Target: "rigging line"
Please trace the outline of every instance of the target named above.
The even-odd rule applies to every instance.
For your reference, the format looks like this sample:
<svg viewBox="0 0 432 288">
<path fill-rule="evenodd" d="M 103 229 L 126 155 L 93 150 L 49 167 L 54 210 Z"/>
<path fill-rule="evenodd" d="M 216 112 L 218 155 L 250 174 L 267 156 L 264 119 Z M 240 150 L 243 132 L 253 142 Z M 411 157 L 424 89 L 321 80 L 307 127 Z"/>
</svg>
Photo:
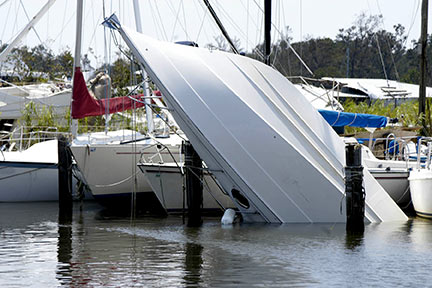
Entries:
<svg viewBox="0 0 432 288">
<path fill-rule="evenodd" d="M 20 4 L 23 9 L 24 12 L 28 21 L 31 21 L 30 17 L 29 17 L 27 12 L 22 2 L 22 0 L 20 0 Z M 42 44 L 44 44 L 35 28 L 34 27 L 33 25 L 31 28 L 35 33 L 37 37 L 41 43 Z"/>
<path fill-rule="evenodd" d="M 386 41 L 388 47 L 392 62 L 393 66 L 394 66 L 396 79 L 399 81 L 400 79 L 399 75 L 394 58 L 391 47 L 388 37 L 385 37 Z M 379 13 L 382 17 L 382 14 L 380 6 L 378 0 L 376 0 L 377 5 Z M 381 18 L 381 22 L 384 29 L 385 31 L 385 27 L 384 20 L 385 19 Z"/>
<path fill-rule="evenodd" d="M 97 26 L 95 22 L 96 20 L 96 18 L 94 13 L 95 11 L 95 9 L 93 5 L 94 3 L 94 1 L 91 1 L 92 18 L 93 20 L 93 27 L 98 27 Z M 89 43 L 90 43 L 90 45 L 88 47 L 87 51 L 90 51 L 91 47 L 91 43 L 92 43 L 93 39 L 94 34 L 95 36 L 96 28 L 94 28 L 94 31 Z M 95 48 L 95 53 L 98 53 L 96 52 L 97 50 L 97 43 L 96 41 L 94 42 Z"/>
<path fill-rule="evenodd" d="M 197 35 L 195 39 L 195 42 L 198 43 L 198 40 L 202 30 L 205 20 L 205 19 L 207 15 L 207 13 L 203 13 L 203 18 L 202 16 L 200 27 L 198 31 Z M 198 15 L 199 11 L 196 5 L 195 1 L 193 1 L 195 9 L 197 12 Z"/>
<path fill-rule="evenodd" d="M 72 19 L 74 19 L 76 14 L 75 10 L 72 15 L 69 18 L 65 24 L 66 25 L 63 25 L 61 30 L 54 39 L 54 43 L 60 36 L 60 42 L 62 42 L 62 35 L 66 27 L 68 27 L 68 25 Z"/>
<path fill-rule="evenodd" d="M 187 26 L 186 17 L 185 13 L 184 4 L 182 0 L 181 3 L 182 9 L 184 24 L 184 28 L 186 32 L 186 35 L 188 39 L 193 39 L 191 38 L 190 38 L 187 32 L 188 31 Z"/>
<path fill-rule="evenodd" d="M 17 28 L 18 30 L 17 26 L 19 7 L 16 6 L 20 4 L 17 4 L 16 2 L 15 7 L 15 12 L 16 10 L 15 17 L 16 15 L 15 19 L 14 26 L 13 25 L 12 36 L 15 32 L 17 34 L 20 32 L 17 32 Z M 13 36 L 12 39 L 16 37 L 14 36 Z M 10 40 L 7 42 L 11 42 Z"/>
<path fill-rule="evenodd" d="M 207 16 L 205 15 L 209 13 L 209 12 L 205 5 L 202 1 L 198 1 L 199 4 L 204 14 L 206 18 Z M 210 22 L 213 24 L 209 25 L 209 27 L 212 31 L 213 35 L 219 34 L 220 30 L 213 26 L 215 26 L 213 21 Z M 207 29 L 205 29 L 203 30 L 207 40 L 208 40 L 209 43 L 215 40 L 216 39 L 212 36 L 211 38 L 209 35 L 208 36 Z M 203 20 L 204 22 L 204 17 Z M 195 2 L 194 0 L 193 2 Z"/>
<path fill-rule="evenodd" d="M 179 4 L 178 9 L 176 14 L 175 11 L 173 11 L 174 8 L 170 5 L 173 4 L 169 1 L 167 1 L 167 4 L 171 11 L 174 15 L 175 17 L 175 21 L 173 27 L 170 41 L 173 42 L 173 38 L 174 38 L 175 31 L 177 24 L 179 21 L 180 7 L 182 3 L 182 1 L 179 2 Z"/>
<path fill-rule="evenodd" d="M 212 7 L 209 1 L 210 0 L 203 0 L 206 6 L 210 13 L 213 17 L 217 25 L 228 42 L 232 50 L 235 54 L 239 54 L 239 52 L 237 48 L 232 40 L 229 35 L 216 13 Z"/>
<path fill-rule="evenodd" d="M 10 0 L 5 0 L 0 4 L 0 8 L 9 1 Z"/>
<path fill-rule="evenodd" d="M 248 48 L 249 42 L 248 44 L 249 38 L 249 17 L 250 19 L 249 14 L 249 3 L 251 2 L 247 1 L 247 20 L 246 27 L 247 25 L 246 30 L 246 51 L 248 51 L 249 46 Z"/>
<path fill-rule="evenodd" d="M 149 3 L 148 1 L 150 8 L 152 17 L 155 24 L 156 31 L 157 29 L 158 31 L 158 35 L 161 35 L 159 39 L 160 40 L 168 41 L 166 34 L 161 23 L 159 23 L 159 19 L 158 19 L 156 14 L 158 14 L 153 10 L 155 10 L 153 7 L 152 2 L 153 1 L 149 0 Z"/>
<path fill-rule="evenodd" d="M 7 25 L 6 24 L 7 22 L 8 24 L 9 15 L 11 15 L 10 11 L 12 6 L 12 2 L 11 1 L 9 7 L 6 17 L 5 24 L 3 27 L 3 29 L 1 39 L 4 39 L 4 34 L 6 30 Z M 9 0 L 6 0 L 2 5 L 6 3 Z"/>
<path fill-rule="evenodd" d="M 64 1 L 65 4 L 64 9 L 62 25 L 62 31 L 64 26 L 65 27 L 66 11 L 67 11 L 68 1 Z M 60 40 L 59 41 L 61 45 L 62 42 L 62 34 L 61 32 Z"/>
<path fill-rule="evenodd" d="M 287 39 L 283 39 L 283 40 L 288 46 L 294 54 L 302 64 L 308 71 L 311 75 L 315 75 L 314 74 L 311 70 L 306 64 L 304 61 L 295 50 L 291 45 L 289 41 Z M 282 36 L 282 34 L 278 28 L 272 23 L 272 27 L 276 30 L 277 30 L 278 34 Z M 262 9 L 256 1 L 257 0 L 253 0 L 254 2 L 261 11 L 263 14 L 264 12 Z"/>
<path fill-rule="evenodd" d="M 249 31 L 249 19 L 254 24 L 254 28 L 260 32 L 256 34 L 256 40 L 255 42 L 254 44 L 250 38 L 249 40 L 249 36 L 248 34 L 244 35 L 244 32 L 240 31 L 240 35 L 241 34 L 243 33 L 243 37 L 246 37 L 246 45 L 250 45 L 253 47 L 257 45 L 255 43 L 258 43 L 259 43 L 260 39 L 259 41 L 260 36 L 257 35 L 262 35 L 262 21 L 260 26 L 255 20 L 254 22 L 254 17 L 251 17 L 249 5 L 250 1 L 247 1 L 247 6 L 245 7 L 243 2 L 240 2 L 244 9 L 248 11 L 247 14 L 247 27 L 248 27 L 246 32 L 248 33 Z M 259 18 L 260 13 L 258 9 L 257 14 L 258 12 L 258 17 L 256 18 L 260 19 Z M 264 58 L 263 54 L 259 56 Z M 253 51 L 256 48 L 252 48 Z M 249 48 L 246 48 L 246 52 L 248 49 Z"/>
<path fill-rule="evenodd" d="M 155 1 L 155 6 L 158 18 L 159 18 L 160 24 L 162 28 L 163 33 L 166 41 L 168 41 L 168 38 L 166 33 L 165 28 L 163 24 L 162 18 L 157 4 L 156 3 Z"/>
<path fill-rule="evenodd" d="M 404 42 L 404 47 L 408 39 L 408 37 L 414 24 L 415 20 L 417 17 L 420 6 L 420 0 L 417 0 L 417 7 L 414 13 L 414 9 L 413 8 L 411 23 L 406 36 L 407 36 L 407 37 Z"/>
</svg>

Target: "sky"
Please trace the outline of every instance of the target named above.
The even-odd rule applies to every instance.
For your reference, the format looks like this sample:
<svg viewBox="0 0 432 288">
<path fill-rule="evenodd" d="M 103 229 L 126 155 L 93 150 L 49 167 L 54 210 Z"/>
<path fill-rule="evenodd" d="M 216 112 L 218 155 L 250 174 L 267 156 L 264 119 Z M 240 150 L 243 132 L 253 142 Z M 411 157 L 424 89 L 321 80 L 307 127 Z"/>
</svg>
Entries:
<svg viewBox="0 0 432 288">
<path fill-rule="evenodd" d="M 384 16 L 380 27 L 393 32 L 393 25 L 402 24 L 408 33 L 408 47 L 413 39 L 418 39 L 420 31 L 421 0 L 272 0 L 272 19 L 274 26 L 272 30 L 272 39 L 280 38 L 278 31 L 284 31 L 287 25 L 291 28 L 291 36 L 294 42 L 310 37 L 329 37 L 334 39 L 341 28 L 351 27 L 360 14 Z M 140 12 L 144 33 L 160 40 L 170 41 L 191 40 L 196 42 L 201 46 L 215 42 L 214 38 L 221 34 L 210 15 L 205 8 L 202 0 L 139 0 Z M 104 62 L 113 62 L 117 50 L 109 33 L 101 25 L 105 9 L 106 17 L 115 12 L 123 25 L 135 28 L 133 0 L 84 0 L 84 16 L 82 53 L 87 54 L 94 66 Z M 262 10 L 264 0 L 210 0 L 230 36 L 239 39 L 243 50 L 249 51 L 263 40 L 262 26 L 263 16 Z M 32 31 L 22 40 L 22 45 L 34 46 L 43 43 L 57 53 L 67 49 L 74 50 L 75 44 L 76 0 L 57 0 L 47 13 L 35 27 L 36 32 Z M 9 43 L 13 38 L 18 33 L 46 2 L 46 0 L 0 0 L 0 43 Z M 432 34 L 432 15 L 427 30 Z M 432 10 L 431 4 L 428 11 Z"/>
</svg>

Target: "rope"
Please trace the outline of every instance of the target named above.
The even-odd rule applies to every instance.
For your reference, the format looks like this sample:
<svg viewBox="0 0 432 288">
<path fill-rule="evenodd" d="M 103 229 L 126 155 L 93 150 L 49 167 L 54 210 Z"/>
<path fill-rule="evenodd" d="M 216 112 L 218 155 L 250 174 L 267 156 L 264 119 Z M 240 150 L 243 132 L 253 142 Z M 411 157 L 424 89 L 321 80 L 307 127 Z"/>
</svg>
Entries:
<svg viewBox="0 0 432 288">
<path fill-rule="evenodd" d="M 129 180 L 133 177 L 139 172 L 137 171 L 136 173 L 131 175 L 124 179 L 114 183 L 108 184 L 89 184 L 87 185 L 92 186 L 98 188 L 113 187 L 121 184 Z"/>
</svg>

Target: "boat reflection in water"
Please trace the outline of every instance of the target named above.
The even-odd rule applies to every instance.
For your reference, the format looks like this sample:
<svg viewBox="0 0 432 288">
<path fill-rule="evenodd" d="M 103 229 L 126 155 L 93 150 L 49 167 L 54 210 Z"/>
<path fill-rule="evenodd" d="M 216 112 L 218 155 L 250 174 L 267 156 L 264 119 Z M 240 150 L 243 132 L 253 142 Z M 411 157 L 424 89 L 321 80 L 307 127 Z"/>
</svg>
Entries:
<svg viewBox="0 0 432 288">
<path fill-rule="evenodd" d="M 82 286 L 145 286 L 150 287 L 233 286 L 240 287 L 305 285 L 346 286 L 347 282 L 354 286 L 370 286 L 379 283 L 403 283 L 410 286 L 423 284 L 429 277 L 429 272 L 417 267 L 425 265 L 432 254 L 432 222 L 417 218 L 404 223 L 384 223 L 367 225 L 363 236 L 347 237 L 344 224 L 239 224 L 232 226 L 221 226 L 218 218 L 204 218 L 204 225 L 199 228 L 192 228 L 182 224 L 182 218 L 172 216 L 165 218 L 144 217 L 133 220 L 129 217 L 115 217 L 101 212 L 101 206 L 93 202 L 84 202 L 83 211 L 75 206 L 71 220 L 58 217 L 58 203 L 0 203 L 0 287 L 40 286 L 49 287 L 64 285 L 77 287 Z"/>
</svg>

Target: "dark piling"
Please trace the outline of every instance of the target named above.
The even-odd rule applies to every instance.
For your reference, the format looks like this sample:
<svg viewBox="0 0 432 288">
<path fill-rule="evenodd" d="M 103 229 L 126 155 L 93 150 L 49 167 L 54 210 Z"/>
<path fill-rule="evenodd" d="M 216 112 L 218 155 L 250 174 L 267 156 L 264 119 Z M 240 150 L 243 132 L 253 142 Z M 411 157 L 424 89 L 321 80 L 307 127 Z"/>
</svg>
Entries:
<svg viewBox="0 0 432 288">
<path fill-rule="evenodd" d="M 63 136 L 58 136 L 58 182 L 59 204 L 59 220 L 63 221 L 67 221 L 72 218 L 72 208 L 73 204 L 72 191 L 72 156 L 67 139 Z"/>
<path fill-rule="evenodd" d="M 346 211 L 347 219 L 346 228 L 347 232 L 362 233 L 364 232 L 364 222 L 365 200 L 365 192 L 363 186 L 363 168 L 361 162 L 361 146 L 350 144 L 346 146 L 346 162 L 345 173 Z"/>
<path fill-rule="evenodd" d="M 187 226 L 192 227 L 196 227 L 202 225 L 201 210 L 203 199 L 203 191 L 202 180 L 203 176 L 202 165 L 202 160 L 196 152 L 190 142 L 186 141 L 183 144 L 183 150 L 185 157 L 186 189 L 188 212 L 188 221 Z"/>
</svg>

